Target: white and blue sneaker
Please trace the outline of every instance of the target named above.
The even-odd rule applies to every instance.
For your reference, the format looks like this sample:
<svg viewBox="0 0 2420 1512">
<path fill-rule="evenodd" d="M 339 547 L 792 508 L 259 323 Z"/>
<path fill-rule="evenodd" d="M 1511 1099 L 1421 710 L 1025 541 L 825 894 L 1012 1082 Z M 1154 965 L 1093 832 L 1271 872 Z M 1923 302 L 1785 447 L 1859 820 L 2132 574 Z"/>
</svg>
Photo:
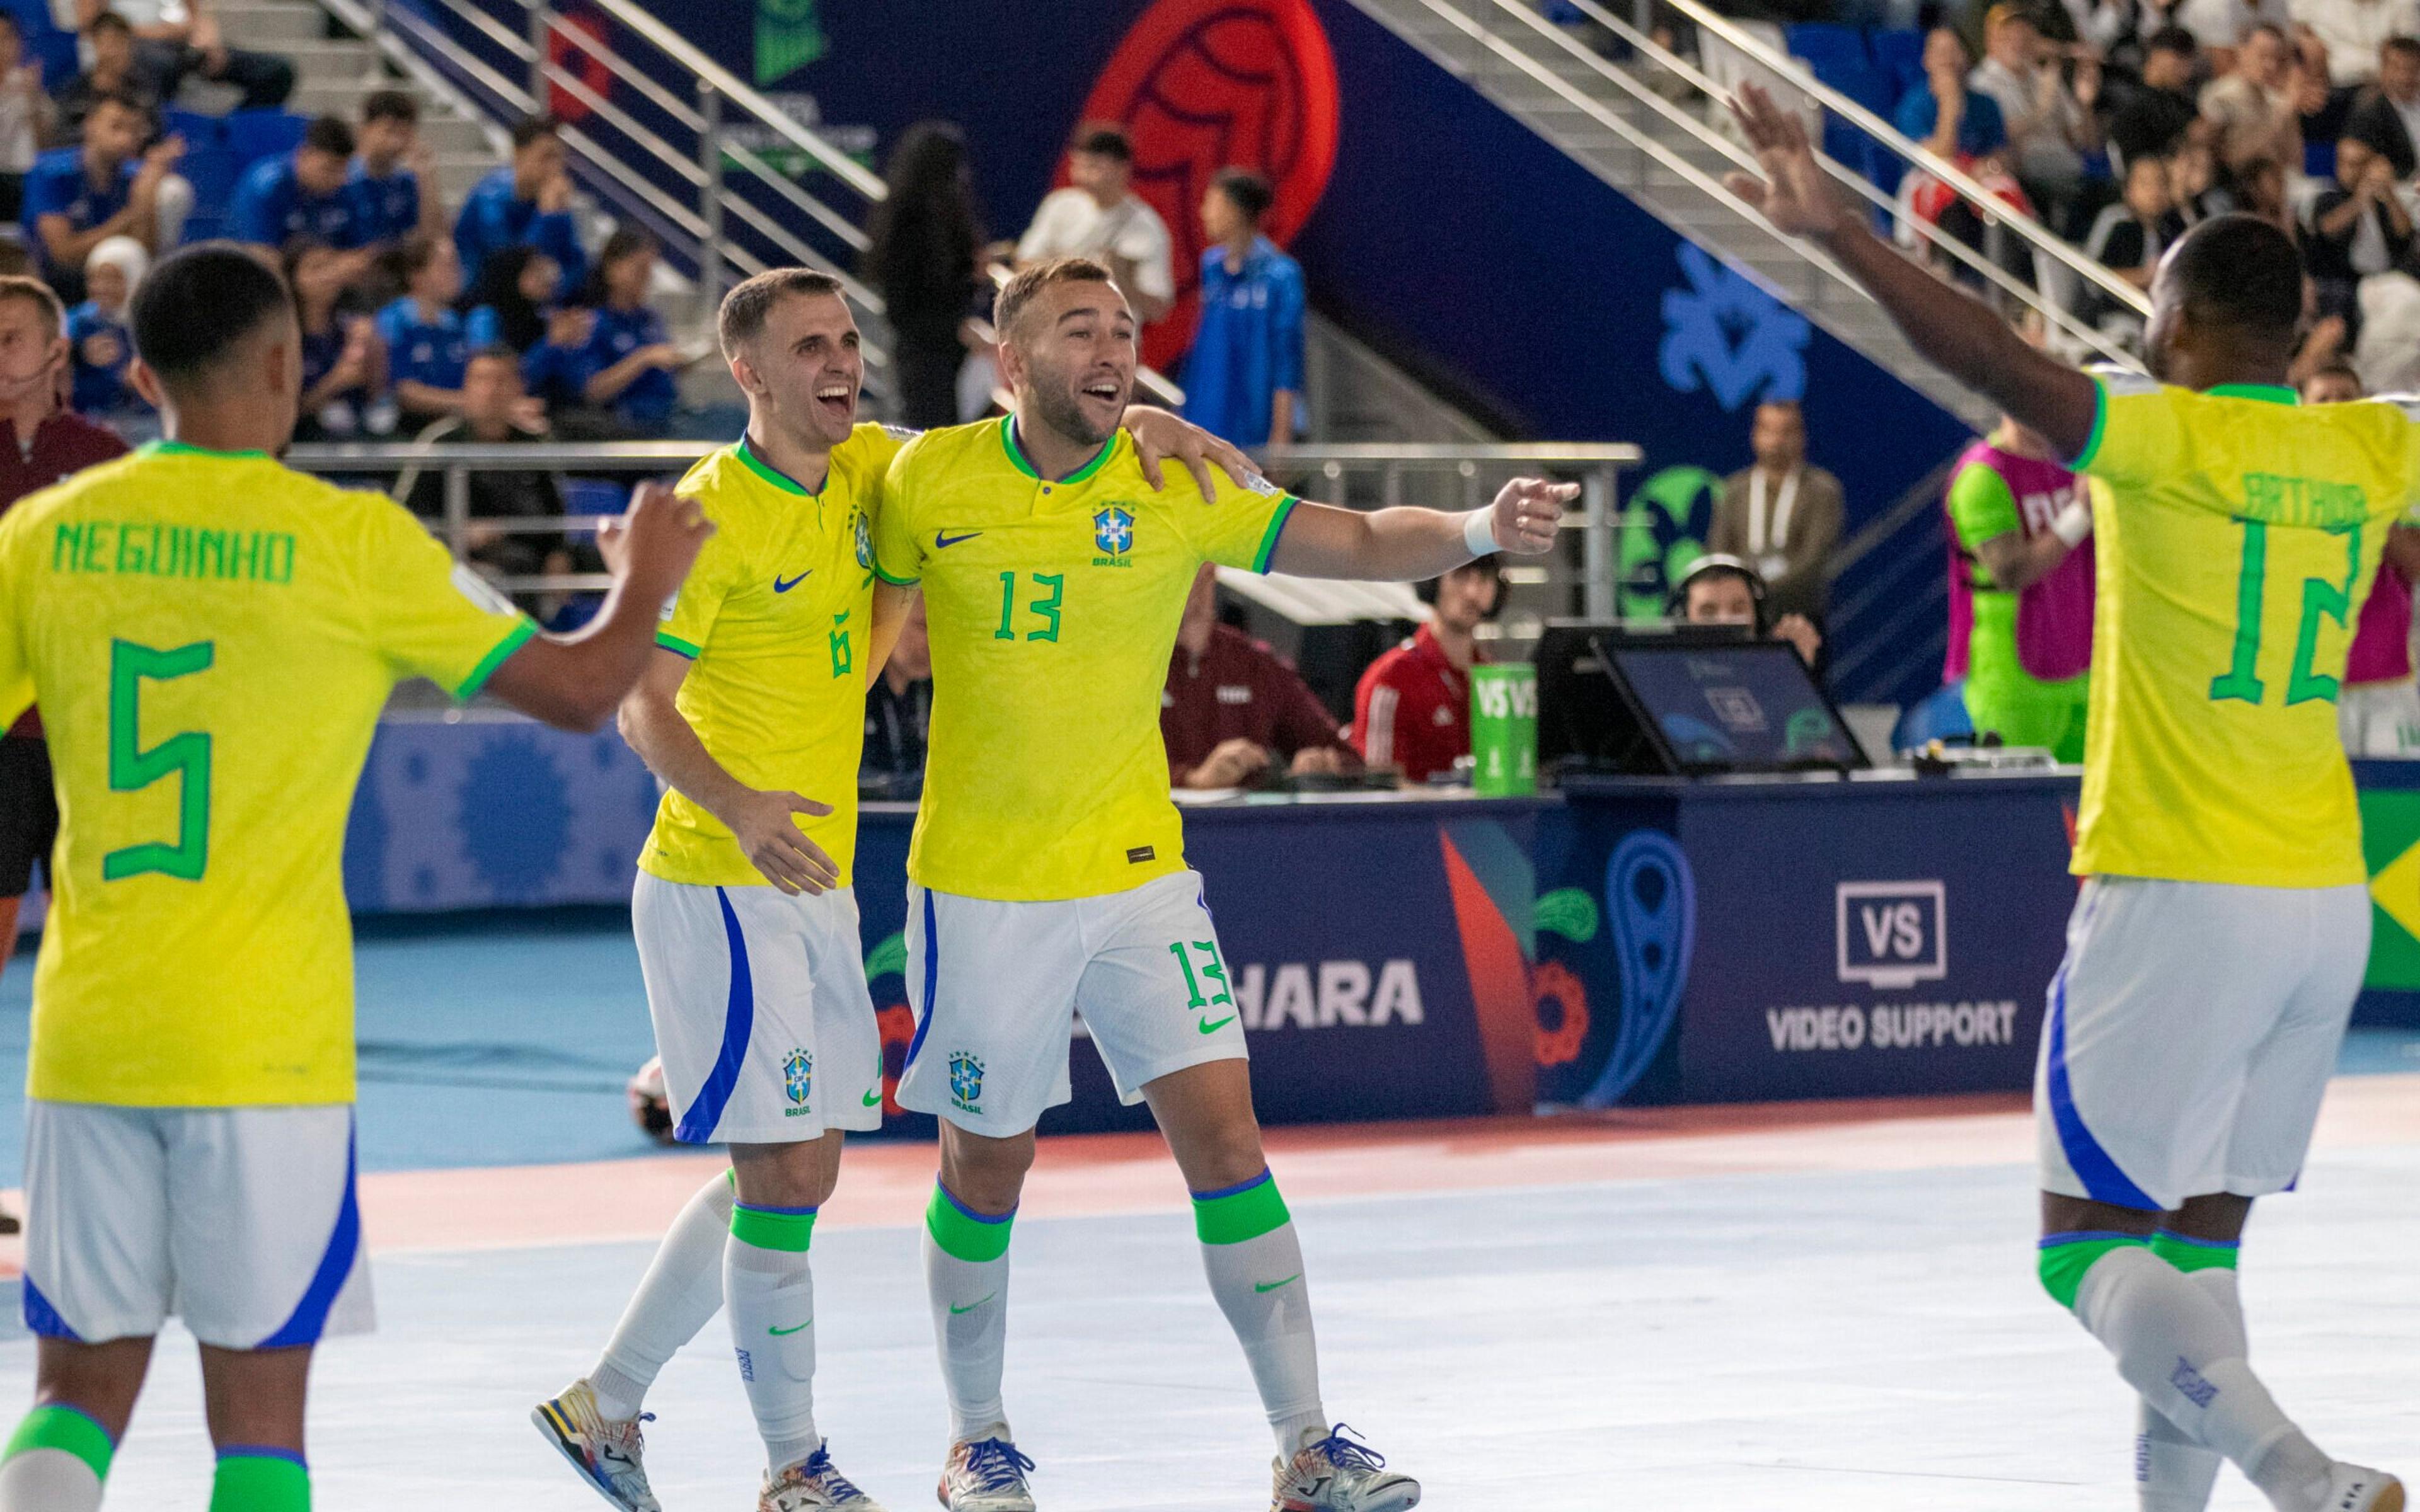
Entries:
<svg viewBox="0 0 2420 1512">
<path fill-rule="evenodd" d="M 949 1512 L 1034 1512 L 1035 1504 L 1025 1477 L 1036 1465 L 1016 1448 L 1005 1424 L 995 1424 L 980 1437 L 954 1443 L 938 1488 L 938 1499 Z"/>
<path fill-rule="evenodd" d="M 651 1491 L 644 1467 L 644 1443 L 640 1423 L 653 1415 L 627 1421 L 606 1419 L 600 1414 L 593 1389 L 583 1377 L 532 1411 L 532 1421 L 590 1486 L 620 1512 L 662 1512 Z"/>
<path fill-rule="evenodd" d="M 2320 1506 L 2321 1512 L 2405 1512 L 2407 1502 L 2405 1488 L 2396 1476 L 2369 1468 L 2339 1462 L 2331 1467 L 2331 1481 Z"/>
<path fill-rule="evenodd" d="M 884 1512 L 878 1504 L 836 1470 L 826 1443 L 804 1462 L 787 1468 L 778 1477 L 768 1473 L 760 1495 L 758 1512 L 819 1512 L 835 1507 L 853 1512 Z"/>
<path fill-rule="evenodd" d="M 1271 1512 L 1404 1512 L 1420 1501 L 1420 1485 L 1409 1476 L 1386 1470 L 1385 1457 L 1346 1436 L 1351 1430 L 1340 1423 L 1331 1430 L 1307 1429 L 1293 1458 L 1276 1460 Z"/>
</svg>

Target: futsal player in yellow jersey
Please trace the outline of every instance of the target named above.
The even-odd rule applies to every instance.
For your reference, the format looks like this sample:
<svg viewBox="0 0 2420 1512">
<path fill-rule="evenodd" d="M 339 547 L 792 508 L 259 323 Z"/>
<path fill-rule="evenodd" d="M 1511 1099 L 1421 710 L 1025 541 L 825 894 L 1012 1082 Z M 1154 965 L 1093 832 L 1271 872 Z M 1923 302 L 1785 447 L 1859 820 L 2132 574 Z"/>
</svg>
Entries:
<svg viewBox="0 0 2420 1512">
<path fill-rule="evenodd" d="M 747 433 L 697 464 L 678 486 L 719 528 L 657 629 L 658 653 L 621 712 L 624 734 L 666 786 L 633 894 L 633 925 L 678 1139 L 728 1147 L 734 1172 L 709 1180 L 679 1216 L 595 1369 L 535 1411 L 535 1425 L 594 1489 L 625 1512 L 654 1512 L 639 1421 L 644 1395 L 663 1364 L 726 1304 L 744 1383 L 767 1450 L 762 1512 L 880 1511 L 836 1466 L 814 1425 L 812 1236 L 817 1209 L 836 1188 L 844 1132 L 875 1130 L 882 1120 L 882 1045 L 864 976 L 852 874 L 865 687 L 895 640 L 905 600 L 892 596 L 876 620 L 870 537 L 887 471 L 909 433 L 856 421 L 863 371 L 859 332 L 836 278 L 796 267 L 755 275 L 731 291 L 720 308 L 719 342 L 751 409 Z M 1134 410 L 1151 459 L 1182 458 L 1207 491 L 1210 459 L 1248 472 L 1243 455 L 1162 410 Z M 1201 514 L 1203 501 L 1188 493 L 1173 507 Z"/>
<path fill-rule="evenodd" d="M 644 668 L 657 608 L 679 583 L 708 530 L 694 507 L 651 487 L 633 505 L 623 577 L 595 628 L 571 642 L 545 639 L 390 499 L 345 491 L 282 467 L 302 381 L 299 331 L 283 280 L 247 252 L 223 241 L 182 250 L 152 270 L 133 301 L 134 382 L 163 414 L 169 439 L 23 500 L 0 521 L 0 699 L 8 718 L 36 700 L 46 710 L 61 813 L 53 907 L 35 976 L 29 1084 L 24 1316 L 39 1338 L 36 1405 L 0 1458 L 0 1512 L 90 1512 L 145 1376 L 154 1335 L 173 1311 L 200 1341 L 209 1430 L 220 1451 L 210 1505 L 219 1512 L 296 1512 L 309 1504 L 302 1405 L 311 1348 L 323 1335 L 368 1326 L 369 1294 L 353 1180 L 354 1063 L 350 937 L 339 868 L 343 825 L 379 714 L 396 681 L 422 675 L 464 699 L 483 687 L 551 723 L 597 728 Z"/>
<path fill-rule="evenodd" d="M 2096 508 L 2098 608 L 2076 872 L 2086 878 L 2049 999 L 2036 1100 L 2043 1196 L 2043 1285 L 2107 1347 L 2143 1403 L 2136 1465 L 2143 1512 L 2199 1512 L 2224 1458 L 2235 1462 L 2281 1512 L 2402 1512 L 2406 1492 L 2392 1474 L 2331 1459 L 2289 1421 L 2251 1371 L 2234 1272 L 2251 1203 L 2294 1184 L 2366 965 L 2370 923 L 2357 809 L 2335 711 L 2352 633 L 2388 529 L 2420 496 L 2420 403 L 2383 401 L 2300 409 L 2287 377 L 2303 316 L 2301 259 L 2288 235 L 2246 215 L 2206 220 L 2170 248 L 2155 276 L 2146 352 L 2153 377 L 2078 374 L 2032 349 L 1994 313 L 1897 255 L 1836 196 L 1797 119 L 1751 86 L 1736 107 L 1765 175 L 1733 181 L 1780 230 L 1815 239 L 1882 303 L 1918 351 L 2048 440 L 2107 490 Z"/>
<path fill-rule="evenodd" d="M 1240 1023 L 1200 877 L 1187 869 L 1158 730 L 1158 702 L 1183 608 L 1202 563 L 1326 577 L 1424 579 L 1493 551 L 1544 552 L 1575 487 L 1517 479 L 1490 508 L 1461 515 L 1401 508 L 1366 515 L 1300 502 L 1264 483 L 1225 487 L 1209 510 L 1151 495 L 1120 423 L 1137 366 L 1133 315 L 1099 264 L 1068 258 L 1020 270 L 997 301 L 1002 374 L 1016 396 L 1016 419 L 929 432 L 899 455 L 875 525 L 875 569 L 894 588 L 922 583 L 936 685 L 926 778 L 909 863 L 908 990 L 918 1023 L 898 1100 L 941 1119 L 941 1173 L 927 1216 L 926 1273 L 954 1425 L 939 1496 L 952 1512 L 1027 1512 L 1034 1504 L 1001 1397 L 1009 1234 L 1043 1109 L 1067 1099 L 1071 1019 L 1078 1011 L 1124 1097 L 1149 1103 L 1191 1191 L 1213 1291 L 1243 1345 L 1280 1443 L 1272 1504 L 1288 1512 L 1394 1512 L 1418 1503 L 1419 1487 L 1337 1428 L 1322 1406 L 1301 1251 L 1260 1148 Z"/>
</svg>

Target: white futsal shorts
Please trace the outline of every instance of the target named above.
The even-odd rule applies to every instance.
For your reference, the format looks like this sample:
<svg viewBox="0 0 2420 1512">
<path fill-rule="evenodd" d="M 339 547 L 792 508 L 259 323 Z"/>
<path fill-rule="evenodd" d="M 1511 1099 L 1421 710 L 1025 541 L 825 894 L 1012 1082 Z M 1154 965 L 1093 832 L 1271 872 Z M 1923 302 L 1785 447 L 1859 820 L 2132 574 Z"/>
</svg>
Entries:
<svg viewBox="0 0 2420 1512">
<path fill-rule="evenodd" d="M 673 883 L 642 872 L 632 894 L 634 931 L 677 1140 L 687 1143 L 781 1144 L 809 1141 L 833 1130 L 871 1131 L 883 1119 L 881 1040 L 864 973 L 856 901 L 850 888 L 792 896 L 770 885 L 726 887 Z"/>
<path fill-rule="evenodd" d="M 1124 1102 L 1138 1103 L 1147 1083 L 1187 1067 L 1248 1056 L 1243 1027 L 1199 874 L 1188 870 L 1114 894 L 1065 901 L 999 903 L 909 887 L 907 982 L 918 1022 L 897 1096 L 901 1106 L 939 1116 L 975 1134 L 1002 1138 L 1032 1130 L 1045 1110 L 1070 1100 L 1069 1057 L 1075 1016 L 1079 1013 Z"/>
<path fill-rule="evenodd" d="M 2086 883 L 2070 922 L 2067 955 L 2051 987 L 2035 1093 L 2042 1189 L 2131 1209 L 2172 1211 L 2189 1197 L 2224 1192 L 2251 1198 L 2288 1190 L 2300 1172 L 2367 962 L 2372 905 L 2365 887 L 2292 889 L 2100 876 Z"/>
<path fill-rule="evenodd" d="M 91 1343 L 155 1335 L 173 1314 L 203 1343 L 229 1350 L 284 1348 L 372 1328 L 374 1313 L 356 1193 L 352 1108 L 349 1105 L 186 1108 L 126 1107 L 35 1100 L 27 1111 L 24 1319 L 37 1335 Z"/>
<path fill-rule="evenodd" d="M 2408 678 L 2403 681 L 2352 686 L 2342 689 L 2337 702 L 2341 740 L 2349 756 L 2402 758 L 2420 754 L 2420 687 Z"/>
</svg>

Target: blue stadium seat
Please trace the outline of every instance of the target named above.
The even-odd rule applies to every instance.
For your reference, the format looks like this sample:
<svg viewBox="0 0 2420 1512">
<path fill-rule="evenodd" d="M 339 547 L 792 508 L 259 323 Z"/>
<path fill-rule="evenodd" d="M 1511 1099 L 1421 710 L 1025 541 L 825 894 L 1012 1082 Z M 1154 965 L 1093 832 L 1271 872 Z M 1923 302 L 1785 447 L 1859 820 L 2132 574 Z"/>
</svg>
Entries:
<svg viewBox="0 0 2420 1512">
<path fill-rule="evenodd" d="M 234 111 L 224 118 L 226 146 L 234 155 L 240 173 L 260 160 L 291 152 L 300 145 L 308 124 L 308 117 L 277 109 Z"/>
<path fill-rule="evenodd" d="M 1913 29 L 1884 29 L 1870 33 L 1869 41 L 1875 65 L 1886 74 L 1900 94 L 1924 81 L 1922 58 L 1925 40 L 1922 32 Z"/>
<path fill-rule="evenodd" d="M 1848 73 L 1871 69 L 1874 64 L 1863 34 L 1852 27 L 1827 23 L 1808 23 L 1791 25 L 1786 31 L 1789 52 L 1808 63 L 1820 80 L 1832 84 L 1834 71 Z"/>
<path fill-rule="evenodd" d="M 628 509 L 628 490 L 617 482 L 595 478 L 566 477 L 560 480 L 560 489 L 566 514 L 574 516 L 610 516 L 622 514 Z"/>
</svg>

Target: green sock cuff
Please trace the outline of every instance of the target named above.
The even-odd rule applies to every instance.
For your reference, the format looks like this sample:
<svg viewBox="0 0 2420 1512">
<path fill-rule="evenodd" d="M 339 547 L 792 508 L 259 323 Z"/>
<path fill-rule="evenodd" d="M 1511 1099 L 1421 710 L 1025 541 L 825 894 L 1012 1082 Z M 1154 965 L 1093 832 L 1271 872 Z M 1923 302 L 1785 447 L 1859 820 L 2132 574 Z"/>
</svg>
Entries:
<svg viewBox="0 0 2420 1512">
<path fill-rule="evenodd" d="M 311 1497 L 308 1470 L 300 1456 L 268 1450 L 237 1450 L 222 1454 L 217 1462 L 209 1512 L 309 1512 Z"/>
<path fill-rule="evenodd" d="M 817 1210 L 788 1210 L 757 1208 L 736 1202 L 731 1222 L 731 1233 L 738 1242 L 759 1249 L 793 1253 L 809 1251 Z"/>
<path fill-rule="evenodd" d="M 2045 1290 L 2065 1308 L 2072 1311 L 2085 1276 L 2097 1262 L 2113 1251 L 2132 1247 L 2150 1249 L 2150 1242 L 2143 1236 L 2094 1232 L 2051 1235 L 2040 1241 L 2039 1273 Z"/>
<path fill-rule="evenodd" d="M 107 1431 L 91 1416 L 73 1407 L 56 1404 L 37 1406 L 23 1419 L 0 1457 L 0 1462 L 36 1449 L 53 1449 L 68 1453 L 84 1461 L 99 1479 L 106 1479 L 116 1448 Z"/>
<path fill-rule="evenodd" d="M 2150 1244 L 2151 1250 L 2180 1272 L 2188 1274 L 2206 1270 L 2222 1269 L 2231 1271 L 2238 1269 L 2240 1250 L 2239 1243 L 2198 1240 L 2163 1230 L 2153 1236 Z"/>
<path fill-rule="evenodd" d="M 986 1263 L 1001 1258 L 1008 1250 L 1015 1212 L 995 1216 L 979 1214 L 962 1203 L 938 1181 L 927 1212 L 927 1230 L 937 1246 L 953 1257 L 968 1263 Z"/>
<path fill-rule="evenodd" d="M 1291 1215 L 1271 1174 L 1264 1171 L 1261 1177 L 1240 1186 L 1210 1194 L 1196 1194 L 1193 1197 L 1198 1236 L 1202 1243 L 1214 1245 L 1234 1244 L 1255 1239 L 1289 1224 Z"/>
</svg>

